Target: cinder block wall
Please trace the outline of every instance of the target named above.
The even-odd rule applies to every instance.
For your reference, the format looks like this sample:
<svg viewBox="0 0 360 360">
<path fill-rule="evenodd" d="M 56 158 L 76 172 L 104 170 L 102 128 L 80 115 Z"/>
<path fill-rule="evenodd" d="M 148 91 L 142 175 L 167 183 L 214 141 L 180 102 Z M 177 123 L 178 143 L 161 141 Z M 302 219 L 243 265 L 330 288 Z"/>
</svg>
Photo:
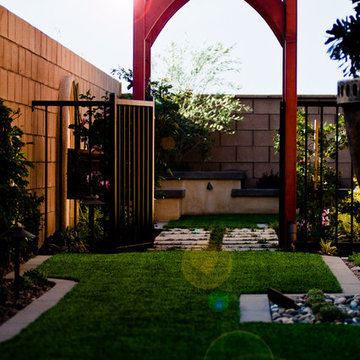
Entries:
<svg viewBox="0 0 360 360">
<path fill-rule="evenodd" d="M 255 187 L 257 182 L 265 173 L 270 174 L 271 171 L 275 174 L 279 172 L 279 157 L 275 152 L 273 146 L 273 138 L 279 130 L 280 124 L 280 108 L 281 96 L 238 95 L 238 98 L 253 110 L 249 113 L 244 114 L 244 120 L 236 122 L 233 126 L 236 134 L 230 135 L 217 133 L 212 135 L 214 143 L 210 157 L 207 161 L 203 162 L 199 154 L 188 154 L 184 159 L 193 170 L 212 170 L 216 171 L 235 170 L 241 170 L 246 171 L 246 179 L 243 185 L 248 188 Z M 349 186 L 351 178 L 350 156 L 348 151 L 342 151 L 339 155 L 340 164 L 339 169 L 343 172 L 342 179 L 343 186 Z M 332 123 L 336 114 L 334 108 L 324 108 L 324 122 Z M 335 96 L 320 96 L 299 96 L 299 100 L 318 100 L 323 101 L 335 99 Z M 320 118 L 320 109 L 312 106 L 309 110 L 309 117 L 310 121 Z"/>
<path fill-rule="evenodd" d="M 120 83 L 60 44 L 4 8 L 0 6 L 0 98 L 5 100 L 6 105 L 14 109 L 20 108 L 21 116 L 15 123 L 25 131 L 25 140 L 35 144 L 26 146 L 27 158 L 35 163 L 35 167 L 30 173 L 30 188 L 39 195 L 44 195 L 45 179 L 45 121 L 43 109 L 37 109 L 32 113 L 31 104 L 32 100 L 57 100 L 61 80 L 66 76 L 72 76 L 79 84 L 80 92 L 84 93 L 88 90 L 99 99 L 106 91 L 120 94 Z M 48 235 L 52 234 L 55 230 L 56 174 L 56 134 L 57 108 L 49 108 L 49 126 L 48 130 L 49 142 L 48 156 L 50 162 L 48 168 L 49 175 L 48 188 L 49 201 L 48 206 Z"/>
</svg>

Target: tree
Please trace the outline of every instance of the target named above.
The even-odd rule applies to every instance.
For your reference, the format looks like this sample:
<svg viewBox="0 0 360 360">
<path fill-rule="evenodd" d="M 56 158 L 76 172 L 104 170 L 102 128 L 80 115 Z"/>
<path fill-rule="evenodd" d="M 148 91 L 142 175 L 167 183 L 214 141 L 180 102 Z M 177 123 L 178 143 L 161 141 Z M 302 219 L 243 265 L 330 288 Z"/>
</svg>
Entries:
<svg viewBox="0 0 360 360">
<path fill-rule="evenodd" d="M 332 60 L 341 61 L 340 67 L 343 67 L 344 76 L 352 76 L 356 78 L 359 78 L 360 62 L 360 0 L 352 0 L 353 4 L 356 4 L 355 9 L 356 13 L 355 16 L 346 17 L 345 19 L 337 19 L 331 30 L 325 31 L 329 36 L 325 44 L 330 44 L 328 51 Z"/>
<path fill-rule="evenodd" d="M 210 133 L 218 131 L 225 132 L 230 134 L 234 133 L 231 126 L 234 121 L 242 120 L 242 113 L 251 110 L 242 104 L 234 95 L 216 94 L 205 93 L 215 85 L 222 87 L 225 83 L 229 84 L 224 77 L 225 72 L 239 71 L 239 60 L 231 58 L 231 51 L 233 47 L 227 48 L 220 44 L 211 45 L 191 52 L 190 67 L 187 67 L 185 58 L 186 48 L 182 48 L 172 42 L 163 61 L 164 65 L 160 67 L 163 75 L 160 80 L 150 82 L 147 96 L 155 98 L 155 136 L 156 165 L 157 179 L 171 172 L 171 169 L 179 169 L 184 166 L 182 159 L 188 153 L 195 150 L 201 153 L 204 161 L 208 155 L 211 147 Z M 128 89 L 132 87 L 133 76 L 132 71 L 120 68 L 113 70 L 113 74 L 117 74 L 119 78 L 129 82 Z"/>
<path fill-rule="evenodd" d="M 182 45 L 172 42 L 168 46 L 165 52 L 166 55 L 155 57 L 152 69 L 152 81 L 160 81 L 165 78 L 173 87 L 176 92 L 190 90 L 195 94 L 209 94 L 224 93 L 223 88 L 231 89 L 237 92 L 242 87 L 234 81 L 240 73 L 240 60 L 232 55 L 235 45 L 227 47 L 219 42 L 211 45 L 204 43 L 203 47 L 194 49 L 189 44 L 186 40 Z"/>
</svg>

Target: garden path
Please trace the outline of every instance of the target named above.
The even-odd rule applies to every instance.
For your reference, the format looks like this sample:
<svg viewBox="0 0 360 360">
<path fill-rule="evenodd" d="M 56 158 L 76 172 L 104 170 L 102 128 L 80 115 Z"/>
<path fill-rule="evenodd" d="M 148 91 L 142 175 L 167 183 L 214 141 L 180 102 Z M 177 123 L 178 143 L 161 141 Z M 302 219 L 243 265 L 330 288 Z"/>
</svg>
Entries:
<svg viewBox="0 0 360 360">
<path fill-rule="evenodd" d="M 278 248 L 279 241 L 275 231 L 270 228 L 252 229 L 248 228 L 236 229 L 227 229 L 222 240 L 222 250 L 231 251 L 247 251 L 252 250 L 257 251 L 261 250 L 274 251 Z M 190 229 L 175 228 L 171 229 L 165 229 L 155 238 L 154 247 L 148 250 L 191 250 L 203 250 L 208 247 L 210 239 L 211 231 L 202 229 Z"/>
</svg>

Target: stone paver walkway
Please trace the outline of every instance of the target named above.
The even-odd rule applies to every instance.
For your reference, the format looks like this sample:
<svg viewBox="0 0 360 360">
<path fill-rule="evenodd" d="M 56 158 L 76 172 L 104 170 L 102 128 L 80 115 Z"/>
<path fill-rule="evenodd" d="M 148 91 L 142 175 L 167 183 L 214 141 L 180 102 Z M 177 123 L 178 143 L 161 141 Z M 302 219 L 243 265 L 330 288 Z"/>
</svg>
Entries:
<svg viewBox="0 0 360 360">
<path fill-rule="evenodd" d="M 154 247 L 148 250 L 177 250 L 175 249 L 184 250 L 203 250 L 207 248 L 209 244 L 210 236 L 210 231 L 202 229 L 189 229 L 175 228 L 173 229 L 166 229 L 161 232 L 155 239 L 154 243 Z"/>
<path fill-rule="evenodd" d="M 244 228 L 240 229 L 227 229 L 222 242 L 222 250 L 233 251 L 263 250 L 274 251 L 278 248 L 279 243 L 277 235 L 274 229 L 269 228 L 259 229 L 255 229 Z"/>
<path fill-rule="evenodd" d="M 256 229 L 244 228 L 240 229 L 236 228 L 234 229 L 227 229 L 223 238 L 222 245 L 222 250 L 229 251 L 241 251 L 258 250 L 275 251 L 278 247 L 279 243 L 277 235 L 273 229 L 269 228 Z M 203 229 L 190 229 L 175 228 L 171 229 L 164 229 L 156 238 L 154 242 L 154 247 L 148 250 L 173 250 L 177 249 L 182 250 L 203 250 L 207 248 L 209 244 L 210 236 L 211 232 Z"/>
</svg>

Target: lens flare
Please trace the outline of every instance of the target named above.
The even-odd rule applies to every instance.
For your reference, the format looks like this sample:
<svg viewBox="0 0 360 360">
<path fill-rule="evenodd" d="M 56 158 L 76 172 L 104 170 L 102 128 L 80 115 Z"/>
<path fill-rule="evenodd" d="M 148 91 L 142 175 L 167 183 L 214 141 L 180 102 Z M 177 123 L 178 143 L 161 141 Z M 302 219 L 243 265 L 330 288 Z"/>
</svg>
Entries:
<svg viewBox="0 0 360 360">
<path fill-rule="evenodd" d="M 274 357 L 270 348 L 260 337 L 252 333 L 244 331 L 235 331 L 224 334 L 212 342 L 205 355 L 204 360 L 274 360 Z"/>
<path fill-rule="evenodd" d="M 217 287 L 226 281 L 231 272 L 231 266 L 232 268 L 230 253 L 226 251 L 203 251 L 189 250 L 184 252 L 182 263 L 182 270 L 185 277 L 193 286 L 203 289 L 212 289 Z"/>
<path fill-rule="evenodd" d="M 208 300 L 209 307 L 214 311 L 217 312 L 222 312 L 226 310 L 229 304 L 229 297 L 225 293 L 220 291 L 217 291 L 210 294 Z"/>
</svg>

